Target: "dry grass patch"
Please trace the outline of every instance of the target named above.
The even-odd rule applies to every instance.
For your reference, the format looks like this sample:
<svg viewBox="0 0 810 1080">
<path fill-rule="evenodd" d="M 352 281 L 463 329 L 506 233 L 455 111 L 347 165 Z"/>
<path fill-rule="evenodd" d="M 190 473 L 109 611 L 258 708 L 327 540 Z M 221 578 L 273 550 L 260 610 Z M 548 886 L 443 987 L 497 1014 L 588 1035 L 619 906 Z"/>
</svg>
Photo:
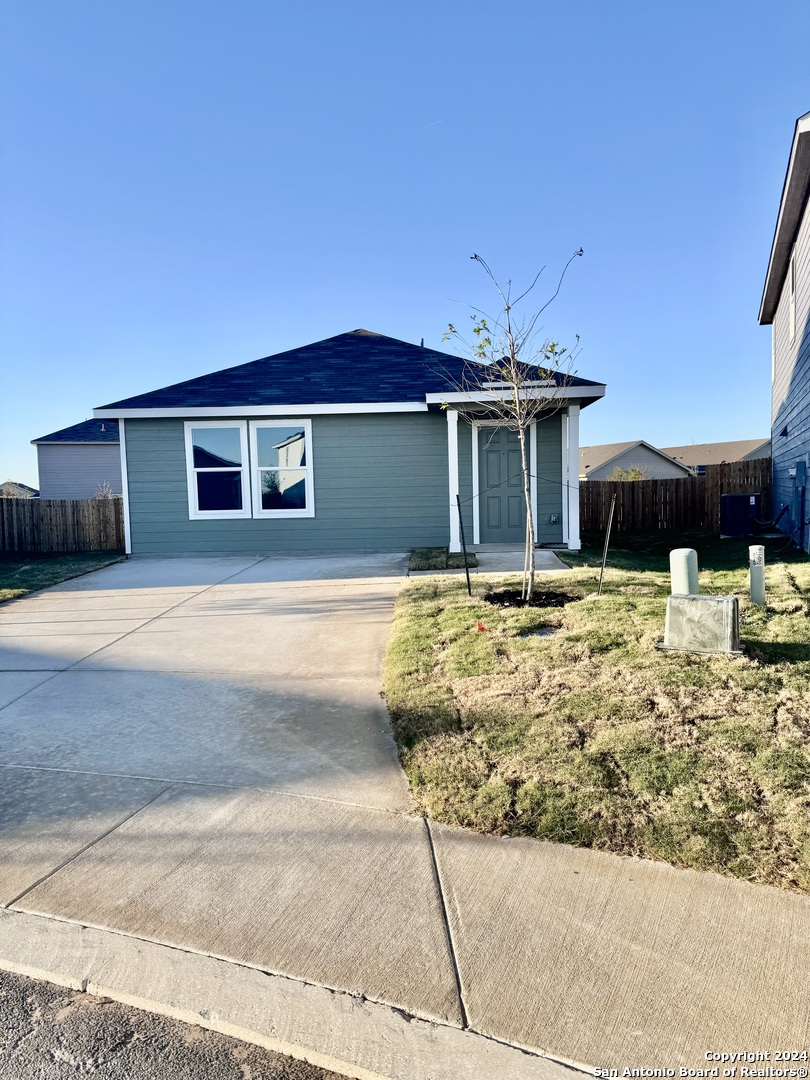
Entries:
<svg viewBox="0 0 810 1080">
<path fill-rule="evenodd" d="M 482 599 L 491 582 L 478 581 L 472 599 L 458 579 L 420 579 L 408 583 L 399 599 L 385 671 L 387 697 L 407 774 L 422 811 L 437 819 L 482 831 L 531 836 L 656 859 L 810 892 L 810 563 L 801 561 L 767 567 L 768 609 L 749 608 L 746 600 L 747 570 L 720 568 L 702 574 L 702 591 L 740 595 L 745 656 L 733 657 L 662 653 L 654 647 L 663 635 L 668 576 L 663 570 L 608 569 L 604 597 L 594 597 L 596 574 L 587 564 L 567 574 L 542 575 L 542 586 L 578 596 L 563 608 L 500 609 Z M 558 628 L 551 637 L 531 634 L 541 626 Z"/>
</svg>

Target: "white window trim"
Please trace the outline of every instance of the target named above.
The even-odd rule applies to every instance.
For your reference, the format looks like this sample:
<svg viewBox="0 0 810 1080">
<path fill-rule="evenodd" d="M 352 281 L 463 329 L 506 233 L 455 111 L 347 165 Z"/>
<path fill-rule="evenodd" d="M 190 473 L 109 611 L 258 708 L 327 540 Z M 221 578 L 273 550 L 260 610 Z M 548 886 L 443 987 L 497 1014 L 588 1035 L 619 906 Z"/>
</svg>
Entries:
<svg viewBox="0 0 810 1080">
<path fill-rule="evenodd" d="M 286 419 L 253 421 L 249 422 L 250 438 L 250 446 L 252 505 L 254 518 L 311 518 L 315 516 L 312 444 L 312 426 L 309 419 L 288 418 Z M 257 433 L 259 429 L 276 428 L 288 428 L 290 427 L 303 427 L 306 441 L 306 465 L 294 467 L 305 471 L 306 508 L 302 509 L 264 509 L 261 505 L 261 482 L 260 473 L 264 470 L 258 463 Z"/>
<path fill-rule="evenodd" d="M 250 496 L 251 490 L 247 432 L 247 421 L 185 421 L 184 425 L 189 515 L 189 519 L 206 520 L 248 518 L 252 517 Z M 210 471 L 232 472 L 238 470 L 224 467 L 219 470 L 196 469 L 194 466 L 192 430 L 200 428 L 239 428 L 242 463 L 240 470 L 242 481 L 242 496 L 243 506 L 241 510 L 221 510 L 201 511 L 198 507 L 198 495 L 196 479 L 197 472 Z"/>
</svg>

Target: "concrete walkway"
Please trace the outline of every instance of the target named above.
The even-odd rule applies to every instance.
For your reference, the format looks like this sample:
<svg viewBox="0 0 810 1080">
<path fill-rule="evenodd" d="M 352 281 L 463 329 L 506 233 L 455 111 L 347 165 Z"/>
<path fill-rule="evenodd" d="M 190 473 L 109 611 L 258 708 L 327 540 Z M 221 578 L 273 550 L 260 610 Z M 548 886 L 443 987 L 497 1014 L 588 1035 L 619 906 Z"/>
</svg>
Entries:
<svg viewBox="0 0 810 1080">
<path fill-rule="evenodd" d="M 0 608 L 0 966 L 189 1019 L 353 1076 L 421 1080 L 562 1078 L 574 1067 L 706 1067 L 706 1051 L 805 1049 L 810 1038 L 810 899 L 773 889 L 559 845 L 479 836 L 414 817 L 379 693 L 379 668 L 406 560 L 389 555 L 358 558 L 130 560 Z"/>
</svg>

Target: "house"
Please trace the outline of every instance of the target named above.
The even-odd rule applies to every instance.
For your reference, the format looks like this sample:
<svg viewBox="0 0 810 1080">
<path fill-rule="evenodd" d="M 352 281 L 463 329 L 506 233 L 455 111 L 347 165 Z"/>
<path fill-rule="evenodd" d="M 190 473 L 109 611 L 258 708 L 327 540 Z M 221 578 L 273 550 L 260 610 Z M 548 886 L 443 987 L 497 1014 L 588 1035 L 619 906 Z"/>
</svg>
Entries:
<svg viewBox="0 0 810 1080">
<path fill-rule="evenodd" d="M 579 458 L 579 480 L 607 480 L 616 469 L 628 471 L 635 466 L 644 473 L 645 478 L 654 479 L 677 478 L 691 475 L 691 470 L 685 465 L 668 456 L 665 452 L 642 440 L 638 441 L 596 445 L 581 448 Z"/>
<path fill-rule="evenodd" d="M 37 490 L 19 482 L 9 480 L 0 484 L 0 498 L 34 498 L 40 496 Z"/>
<path fill-rule="evenodd" d="M 104 489 L 115 496 L 122 493 L 121 461 L 118 423 L 114 420 L 91 419 L 32 440 L 32 444 L 37 447 L 40 495 L 44 499 L 91 499 Z"/>
<path fill-rule="evenodd" d="M 805 492 L 810 453 L 810 213 L 807 206 L 810 193 L 810 113 L 806 113 L 796 121 L 778 213 L 759 314 L 759 324 L 772 326 L 772 397 L 771 406 L 773 481 L 773 505 L 776 510 L 785 505 L 788 509 L 780 524 L 805 550 L 810 550 L 810 530 L 806 524 L 810 514 L 810 501 Z"/>
<path fill-rule="evenodd" d="M 703 475 L 707 465 L 712 465 L 743 461 L 756 460 L 771 457 L 771 446 L 770 439 L 751 439 L 724 442 L 700 443 L 662 448 L 663 453 L 685 465 L 696 475 Z"/>
<path fill-rule="evenodd" d="M 497 426 L 490 406 L 508 391 L 493 381 L 474 391 L 461 390 L 471 363 L 454 356 L 364 330 L 354 330 L 315 343 L 96 408 L 95 421 L 118 422 L 128 551 L 136 553 L 225 553 L 259 555 L 276 552 L 385 551 L 443 545 L 460 550 L 459 497 L 467 543 L 522 543 L 525 534 L 517 436 Z M 578 433 L 580 410 L 604 395 L 604 384 L 538 370 L 537 388 L 525 392 L 554 399 L 554 404 L 530 430 L 531 486 L 539 543 L 579 548 Z"/>
</svg>

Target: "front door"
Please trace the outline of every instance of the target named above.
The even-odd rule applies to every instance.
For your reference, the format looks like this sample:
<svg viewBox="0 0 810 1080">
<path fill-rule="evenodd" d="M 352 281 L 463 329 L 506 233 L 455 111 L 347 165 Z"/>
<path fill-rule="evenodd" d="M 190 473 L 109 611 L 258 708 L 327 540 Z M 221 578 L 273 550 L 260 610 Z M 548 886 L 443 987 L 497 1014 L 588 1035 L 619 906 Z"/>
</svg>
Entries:
<svg viewBox="0 0 810 1080">
<path fill-rule="evenodd" d="M 479 534 L 481 543 L 522 544 L 525 540 L 526 521 L 522 479 L 520 445 L 518 434 L 503 427 L 489 428 L 483 427 L 478 430 L 479 478 Z"/>
</svg>

